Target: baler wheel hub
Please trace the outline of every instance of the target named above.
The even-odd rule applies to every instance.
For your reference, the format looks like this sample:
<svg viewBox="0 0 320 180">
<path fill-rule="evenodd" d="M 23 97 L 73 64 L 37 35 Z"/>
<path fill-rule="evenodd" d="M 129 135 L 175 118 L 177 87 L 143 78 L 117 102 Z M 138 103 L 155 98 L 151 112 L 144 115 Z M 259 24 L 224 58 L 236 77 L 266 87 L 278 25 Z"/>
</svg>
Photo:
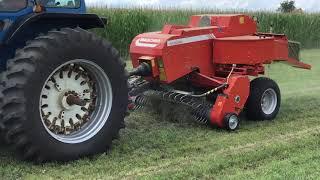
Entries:
<svg viewBox="0 0 320 180">
<path fill-rule="evenodd" d="M 238 125 L 239 121 L 237 116 L 233 115 L 232 117 L 231 115 L 229 122 L 229 126 L 231 129 L 235 129 Z"/>
<path fill-rule="evenodd" d="M 275 110 L 277 106 L 277 94 L 274 90 L 270 88 L 271 89 L 267 89 L 263 94 L 261 100 L 261 104 L 262 110 L 265 114 L 269 115 L 273 113 Z"/>
<path fill-rule="evenodd" d="M 229 113 L 231 114 L 227 114 L 224 118 L 225 128 L 230 131 L 234 131 L 238 129 L 239 128 L 240 120 L 238 115 L 233 113 Z"/>
</svg>

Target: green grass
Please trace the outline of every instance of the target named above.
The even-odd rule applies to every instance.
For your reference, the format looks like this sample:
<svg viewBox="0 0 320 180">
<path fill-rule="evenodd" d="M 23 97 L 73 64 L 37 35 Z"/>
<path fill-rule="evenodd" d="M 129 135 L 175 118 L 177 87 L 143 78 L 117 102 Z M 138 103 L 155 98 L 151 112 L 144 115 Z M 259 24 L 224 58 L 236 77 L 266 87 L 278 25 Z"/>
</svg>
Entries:
<svg viewBox="0 0 320 180">
<path fill-rule="evenodd" d="M 283 64 L 276 64 L 269 67 L 269 76 L 277 81 L 281 87 L 283 98 L 281 112 L 275 121 L 255 122 L 243 121 L 240 130 L 234 133 L 229 133 L 225 131 L 197 125 L 187 118 L 179 123 L 168 121 L 155 114 L 147 113 L 135 113 L 126 120 L 127 128 L 121 132 L 121 138 L 115 142 L 112 151 L 106 155 L 99 155 L 90 159 L 85 159 L 65 164 L 52 163 L 43 165 L 35 165 L 16 160 L 9 149 L 1 149 L 0 154 L 0 179 L 148 179 L 152 178 L 159 179 L 279 179 L 316 179 L 320 177 L 320 127 L 319 123 L 320 107 L 320 50 L 304 50 L 301 57 L 304 61 L 313 65 L 313 71 L 295 69 Z"/>
<path fill-rule="evenodd" d="M 96 30 L 100 35 L 110 40 L 123 56 L 126 56 L 131 42 L 136 35 L 149 31 L 157 31 L 162 29 L 163 25 L 167 23 L 172 24 L 188 24 L 188 21 L 191 15 L 198 14 L 208 14 L 231 13 L 242 13 L 257 16 L 259 20 L 259 31 L 264 32 L 270 32 L 270 26 L 273 25 L 273 33 L 285 33 L 289 38 L 289 39 L 301 42 L 303 48 L 320 48 L 320 14 L 315 13 L 313 14 L 288 14 L 268 12 L 251 12 L 246 11 L 242 12 L 232 11 L 206 10 L 190 11 L 192 10 L 169 10 L 163 9 L 153 10 L 140 8 L 142 9 L 90 9 L 90 12 L 95 13 L 103 17 L 107 17 L 108 21 L 108 26 L 104 29 Z"/>
</svg>

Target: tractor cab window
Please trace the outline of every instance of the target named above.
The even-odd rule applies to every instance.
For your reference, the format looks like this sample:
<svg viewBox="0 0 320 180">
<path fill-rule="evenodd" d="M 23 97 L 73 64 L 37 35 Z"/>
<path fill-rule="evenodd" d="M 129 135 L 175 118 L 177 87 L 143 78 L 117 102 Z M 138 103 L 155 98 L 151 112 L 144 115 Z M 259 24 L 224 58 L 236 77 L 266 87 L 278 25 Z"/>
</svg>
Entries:
<svg viewBox="0 0 320 180">
<path fill-rule="evenodd" d="M 39 3 L 44 6 L 50 8 L 79 8 L 80 6 L 80 0 L 38 0 L 38 4 Z"/>
<path fill-rule="evenodd" d="M 26 8 L 27 4 L 27 1 L 25 0 L 0 0 L 0 11 L 9 12 L 14 11 L 12 12 L 17 11 L 18 11 L 22 9 Z"/>
</svg>

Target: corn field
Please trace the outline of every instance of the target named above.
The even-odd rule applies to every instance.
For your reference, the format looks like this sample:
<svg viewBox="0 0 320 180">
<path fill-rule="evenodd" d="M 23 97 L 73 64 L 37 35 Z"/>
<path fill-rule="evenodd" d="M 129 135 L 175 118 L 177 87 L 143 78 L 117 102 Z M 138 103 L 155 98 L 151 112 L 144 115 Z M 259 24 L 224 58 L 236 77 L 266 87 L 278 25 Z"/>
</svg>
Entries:
<svg viewBox="0 0 320 180">
<path fill-rule="evenodd" d="M 168 23 L 175 24 L 187 24 L 190 16 L 196 14 L 205 14 L 212 13 L 210 14 L 227 13 L 243 13 L 258 17 L 259 22 L 259 32 L 269 32 L 272 25 L 272 31 L 275 33 L 284 33 L 292 40 L 301 42 L 302 48 L 308 49 L 311 48 L 320 48 L 320 14 L 287 14 L 267 12 L 240 12 L 200 10 L 201 11 L 183 10 L 170 10 L 160 9 L 154 10 L 139 8 L 141 9 L 90 9 L 90 12 L 95 13 L 102 17 L 106 17 L 108 20 L 108 26 L 103 30 L 96 30 L 97 33 L 103 37 L 110 40 L 116 48 L 120 51 L 121 55 L 125 57 L 127 56 L 130 44 L 133 38 L 140 33 L 161 30 L 164 24 Z"/>
</svg>

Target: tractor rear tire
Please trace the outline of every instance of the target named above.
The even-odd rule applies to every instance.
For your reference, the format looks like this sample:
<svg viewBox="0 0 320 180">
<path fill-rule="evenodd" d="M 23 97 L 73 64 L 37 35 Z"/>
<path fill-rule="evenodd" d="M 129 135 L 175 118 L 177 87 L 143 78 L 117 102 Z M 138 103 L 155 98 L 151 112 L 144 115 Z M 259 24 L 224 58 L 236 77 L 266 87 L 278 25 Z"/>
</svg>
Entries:
<svg viewBox="0 0 320 180">
<path fill-rule="evenodd" d="M 6 75 L 4 79 L 3 97 L 1 107 L 2 118 L 0 122 L 4 127 L 4 138 L 16 151 L 21 159 L 38 163 L 53 161 L 65 162 L 78 159 L 85 156 L 90 156 L 104 152 L 111 147 L 112 142 L 118 135 L 120 130 L 123 126 L 128 103 L 128 91 L 127 82 L 128 74 L 125 68 L 125 63 L 121 60 L 118 52 L 109 43 L 89 32 L 80 28 L 73 29 L 67 28 L 58 31 L 51 31 L 46 35 L 40 36 L 29 42 L 24 48 L 17 51 L 15 58 L 8 60 Z M 61 112 L 60 114 L 51 118 L 55 112 Z M 68 117 L 76 117 L 68 119 L 62 119 Z M 91 87 L 86 89 L 83 87 Z"/>
<path fill-rule="evenodd" d="M 3 120 L 3 113 L 0 112 L 0 148 L 2 146 L 8 145 L 7 144 L 4 138 L 5 134 L 4 131 L 5 127 L 2 121 L 1 120 L 2 118 Z M 2 91 L 4 87 L 4 82 L 6 75 L 6 73 L 1 73 L 0 76 L 0 108 L 3 102 L 4 95 L 3 95 Z M 1 112 L 1 108 L 0 110 Z"/>
<path fill-rule="evenodd" d="M 247 102 L 246 109 L 246 114 L 248 119 L 251 120 L 271 120 L 275 119 L 279 111 L 281 102 L 281 95 L 280 90 L 276 82 L 268 78 L 262 77 L 252 80 L 250 86 L 250 95 Z"/>
</svg>

